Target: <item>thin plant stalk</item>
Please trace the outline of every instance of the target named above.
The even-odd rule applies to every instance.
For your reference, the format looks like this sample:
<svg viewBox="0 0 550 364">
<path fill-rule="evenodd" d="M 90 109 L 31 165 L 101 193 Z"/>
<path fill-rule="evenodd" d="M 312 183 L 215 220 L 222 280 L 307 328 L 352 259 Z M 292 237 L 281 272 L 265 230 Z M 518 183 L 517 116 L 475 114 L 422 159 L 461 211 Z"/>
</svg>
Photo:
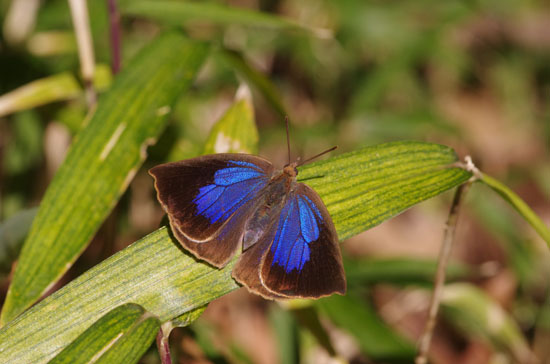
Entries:
<svg viewBox="0 0 550 364">
<path fill-rule="evenodd" d="M 85 87 L 86 100 L 89 109 L 92 109 L 96 103 L 97 97 L 93 84 L 95 69 L 95 60 L 88 12 L 87 5 L 85 0 L 69 0 L 69 3 L 77 42 L 81 71 Z"/>
<path fill-rule="evenodd" d="M 415 361 L 416 364 L 426 364 L 427 362 L 429 349 L 435 326 L 444 286 L 446 268 L 448 264 L 453 245 L 460 206 L 464 196 L 473 182 L 469 181 L 458 187 L 455 193 L 447 221 L 446 228 L 441 249 L 439 254 L 438 263 L 435 279 L 434 288 L 430 303 L 428 318 L 419 342 L 419 352 Z"/>
<path fill-rule="evenodd" d="M 168 323 L 163 324 L 158 332 L 156 339 L 156 343 L 161 361 L 162 364 L 172 364 L 172 361 L 170 351 L 168 338 L 172 328 L 171 322 L 166 322 Z"/>
<path fill-rule="evenodd" d="M 121 64 L 121 45 L 120 22 L 120 14 L 118 10 L 116 0 L 108 0 L 108 9 L 110 28 L 110 33 L 111 59 L 111 66 L 113 74 L 117 74 L 120 70 Z"/>
</svg>

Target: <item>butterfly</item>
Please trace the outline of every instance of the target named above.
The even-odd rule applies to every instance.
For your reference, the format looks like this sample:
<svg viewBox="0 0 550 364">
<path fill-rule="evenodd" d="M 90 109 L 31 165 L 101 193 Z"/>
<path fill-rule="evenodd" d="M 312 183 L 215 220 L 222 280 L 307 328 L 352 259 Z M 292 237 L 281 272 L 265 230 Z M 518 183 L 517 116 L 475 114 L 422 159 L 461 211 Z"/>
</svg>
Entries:
<svg viewBox="0 0 550 364">
<path fill-rule="evenodd" d="M 344 294 L 346 290 L 346 282 L 335 228 L 327 209 L 319 196 L 312 188 L 296 181 L 298 162 L 288 163 L 282 170 L 278 170 L 266 159 L 254 155 L 225 153 L 202 156 L 186 160 L 158 165 L 148 171 L 154 179 L 158 199 L 168 216 L 174 237 L 192 254 L 218 268 L 224 267 L 241 248 L 242 253 L 232 271 L 233 278 L 252 292 L 268 299 L 301 298 L 318 298 L 335 293 Z"/>
</svg>

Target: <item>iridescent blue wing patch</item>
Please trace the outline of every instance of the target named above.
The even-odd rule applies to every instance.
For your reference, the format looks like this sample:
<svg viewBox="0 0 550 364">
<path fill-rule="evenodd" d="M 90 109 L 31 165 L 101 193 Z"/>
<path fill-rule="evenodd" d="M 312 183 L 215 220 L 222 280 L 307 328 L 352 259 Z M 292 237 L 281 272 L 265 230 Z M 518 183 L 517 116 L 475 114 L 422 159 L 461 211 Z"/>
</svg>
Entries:
<svg viewBox="0 0 550 364">
<path fill-rule="evenodd" d="M 335 229 L 329 214 L 320 198 L 315 191 L 303 184 L 298 184 L 295 190 L 289 195 L 278 219 L 273 225 L 271 233 L 264 235 L 270 240 L 269 244 L 258 244 L 258 249 L 265 249 L 259 269 L 261 283 L 268 290 L 277 295 L 292 297 L 317 298 L 335 293 L 345 294 L 346 283 L 342 264 L 342 260 Z"/>
<path fill-rule="evenodd" d="M 169 217 L 173 233 L 180 243 L 198 257 L 218 267 L 225 265 L 240 245 L 245 222 L 254 211 L 256 198 L 267 185 L 273 172 L 271 163 L 261 158 L 244 154 L 215 154 L 157 166 L 151 169 L 150 173 L 155 179 L 155 186 L 158 198 Z"/>
<path fill-rule="evenodd" d="M 260 190 L 266 186 L 267 181 L 266 176 L 263 170 L 252 163 L 239 160 L 228 160 L 225 167 L 218 170 L 214 173 L 214 177 L 212 183 L 200 188 L 198 192 L 192 201 L 196 207 L 196 213 L 208 219 L 213 224 L 219 221 L 225 221 L 238 209 L 244 205 L 257 195 Z"/>
</svg>

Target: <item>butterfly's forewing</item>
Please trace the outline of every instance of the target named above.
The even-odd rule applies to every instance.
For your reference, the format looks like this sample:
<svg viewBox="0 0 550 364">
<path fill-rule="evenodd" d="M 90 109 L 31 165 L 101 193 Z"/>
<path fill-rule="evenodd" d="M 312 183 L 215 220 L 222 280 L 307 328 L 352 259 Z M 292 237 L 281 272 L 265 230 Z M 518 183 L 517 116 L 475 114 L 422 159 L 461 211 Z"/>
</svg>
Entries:
<svg viewBox="0 0 550 364">
<path fill-rule="evenodd" d="M 346 284 L 341 255 L 335 229 L 329 214 L 322 201 L 315 191 L 303 184 L 298 184 L 295 190 L 291 192 L 286 201 L 278 220 L 272 227 L 272 232 L 263 236 L 271 241 L 265 251 L 259 270 L 261 282 L 266 289 L 276 294 L 289 297 L 316 298 L 336 293 L 345 294 Z"/>
<path fill-rule="evenodd" d="M 217 267 L 224 267 L 230 259 L 234 256 L 241 244 L 242 236 L 242 227 L 250 213 L 254 201 L 249 201 L 244 205 L 221 227 L 219 232 L 213 235 L 212 239 L 197 243 L 187 238 L 179 229 L 175 223 L 171 220 L 172 231 L 177 240 L 189 251 L 193 253 L 198 258 L 204 260 Z"/>
<path fill-rule="evenodd" d="M 160 165 L 151 169 L 150 173 L 154 178 L 158 198 L 169 217 L 174 235 L 185 247 L 198 257 L 218 267 L 225 265 L 237 249 L 241 241 L 244 224 L 254 209 L 256 196 L 265 188 L 273 172 L 271 163 L 261 158 L 244 154 L 217 154 L 194 158 L 188 160 Z"/>
</svg>

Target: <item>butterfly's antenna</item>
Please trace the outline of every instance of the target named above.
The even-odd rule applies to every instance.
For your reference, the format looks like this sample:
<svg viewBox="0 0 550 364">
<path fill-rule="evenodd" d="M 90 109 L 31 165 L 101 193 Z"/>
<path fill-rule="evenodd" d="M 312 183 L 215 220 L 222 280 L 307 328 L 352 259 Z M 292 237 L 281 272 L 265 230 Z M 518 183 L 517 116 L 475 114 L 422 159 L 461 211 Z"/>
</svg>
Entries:
<svg viewBox="0 0 550 364">
<path fill-rule="evenodd" d="M 291 162 L 290 151 L 290 146 L 289 129 L 289 123 L 288 116 L 285 116 L 286 131 L 287 139 L 288 160 L 288 164 L 292 163 Z"/>
<path fill-rule="evenodd" d="M 322 152 L 316 155 L 298 163 L 298 166 L 303 165 L 310 161 L 319 157 L 336 149 L 337 149 L 338 146 L 335 146 Z"/>
</svg>

